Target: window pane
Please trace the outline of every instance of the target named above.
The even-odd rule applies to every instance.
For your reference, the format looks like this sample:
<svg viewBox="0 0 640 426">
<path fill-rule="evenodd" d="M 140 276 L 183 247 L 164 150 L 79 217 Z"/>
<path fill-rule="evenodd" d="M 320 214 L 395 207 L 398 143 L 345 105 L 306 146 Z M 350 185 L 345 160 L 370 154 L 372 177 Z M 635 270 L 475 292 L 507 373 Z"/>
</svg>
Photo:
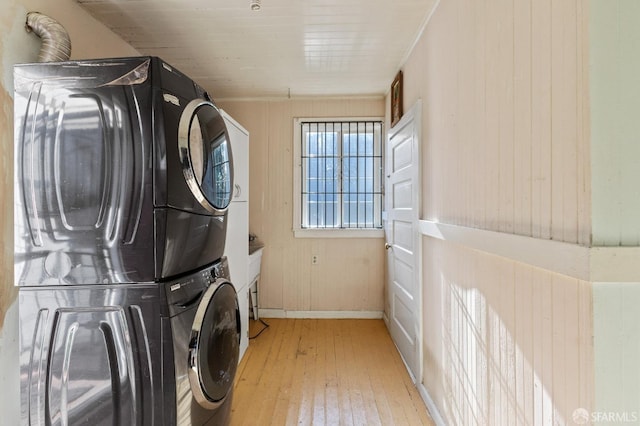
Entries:
<svg viewBox="0 0 640 426">
<path fill-rule="evenodd" d="M 329 227 L 354 228 L 381 228 L 382 190 L 382 155 L 381 150 L 382 122 L 302 122 L 302 195 L 302 227 L 318 228 Z"/>
</svg>

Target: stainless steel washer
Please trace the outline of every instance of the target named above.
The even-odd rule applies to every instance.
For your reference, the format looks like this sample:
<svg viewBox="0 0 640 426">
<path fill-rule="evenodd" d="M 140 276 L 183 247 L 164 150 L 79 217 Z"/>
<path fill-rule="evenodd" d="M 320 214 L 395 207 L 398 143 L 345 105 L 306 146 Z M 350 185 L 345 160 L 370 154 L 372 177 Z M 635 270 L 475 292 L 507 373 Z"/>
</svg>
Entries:
<svg viewBox="0 0 640 426">
<path fill-rule="evenodd" d="M 240 319 L 236 292 L 229 279 L 226 257 L 221 262 L 163 284 L 138 284 L 20 287 L 20 358 L 22 425 L 110 426 L 115 424 L 128 425 L 173 426 L 224 425 L 228 423 L 231 409 L 233 385 L 239 357 Z"/>
<path fill-rule="evenodd" d="M 204 271 L 170 283 L 166 287 L 171 322 L 174 359 L 176 403 L 176 417 L 178 425 L 213 424 L 218 425 L 227 424 L 230 413 L 233 385 L 239 357 L 240 328 L 241 326 L 237 295 L 234 287 L 229 280 L 229 271 L 225 257 L 223 261 Z"/>
</svg>

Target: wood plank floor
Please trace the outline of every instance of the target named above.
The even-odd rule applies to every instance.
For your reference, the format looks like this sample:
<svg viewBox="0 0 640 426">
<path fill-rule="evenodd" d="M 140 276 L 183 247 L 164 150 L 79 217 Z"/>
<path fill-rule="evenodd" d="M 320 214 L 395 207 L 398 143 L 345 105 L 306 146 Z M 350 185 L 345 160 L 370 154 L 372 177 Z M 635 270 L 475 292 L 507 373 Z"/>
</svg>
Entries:
<svg viewBox="0 0 640 426">
<path fill-rule="evenodd" d="M 230 425 L 434 425 L 417 390 L 413 384 L 382 320 L 274 319 L 265 319 L 270 326 L 259 336 L 252 340 L 238 370 Z M 251 320 L 250 335 L 254 336 L 263 326 Z"/>
</svg>

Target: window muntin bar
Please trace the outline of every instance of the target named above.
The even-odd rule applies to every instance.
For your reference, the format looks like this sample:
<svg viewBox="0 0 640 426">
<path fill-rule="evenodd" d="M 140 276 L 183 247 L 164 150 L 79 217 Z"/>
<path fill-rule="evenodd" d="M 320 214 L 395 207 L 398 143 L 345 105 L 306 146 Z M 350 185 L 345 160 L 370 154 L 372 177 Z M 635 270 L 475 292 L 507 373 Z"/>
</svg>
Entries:
<svg viewBox="0 0 640 426">
<path fill-rule="evenodd" d="M 356 228 L 377 229 L 382 228 L 382 121 L 302 121 L 301 126 L 302 163 L 301 174 L 301 227 L 305 229 L 325 229 L 329 228 L 350 229 Z"/>
</svg>

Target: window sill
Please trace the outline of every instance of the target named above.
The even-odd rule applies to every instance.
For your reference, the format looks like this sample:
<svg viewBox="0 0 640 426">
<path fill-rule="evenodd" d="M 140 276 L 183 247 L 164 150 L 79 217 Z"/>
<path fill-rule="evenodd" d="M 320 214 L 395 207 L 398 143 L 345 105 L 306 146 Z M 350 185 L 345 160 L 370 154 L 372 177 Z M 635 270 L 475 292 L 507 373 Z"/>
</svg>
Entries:
<svg viewBox="0 0 640 426">
<path fill-rule="evenodd" d="M 384 229 L 294 229 L 294 234 L 295 238 L 377 238 L 384 239 Z"/>
</svg>

